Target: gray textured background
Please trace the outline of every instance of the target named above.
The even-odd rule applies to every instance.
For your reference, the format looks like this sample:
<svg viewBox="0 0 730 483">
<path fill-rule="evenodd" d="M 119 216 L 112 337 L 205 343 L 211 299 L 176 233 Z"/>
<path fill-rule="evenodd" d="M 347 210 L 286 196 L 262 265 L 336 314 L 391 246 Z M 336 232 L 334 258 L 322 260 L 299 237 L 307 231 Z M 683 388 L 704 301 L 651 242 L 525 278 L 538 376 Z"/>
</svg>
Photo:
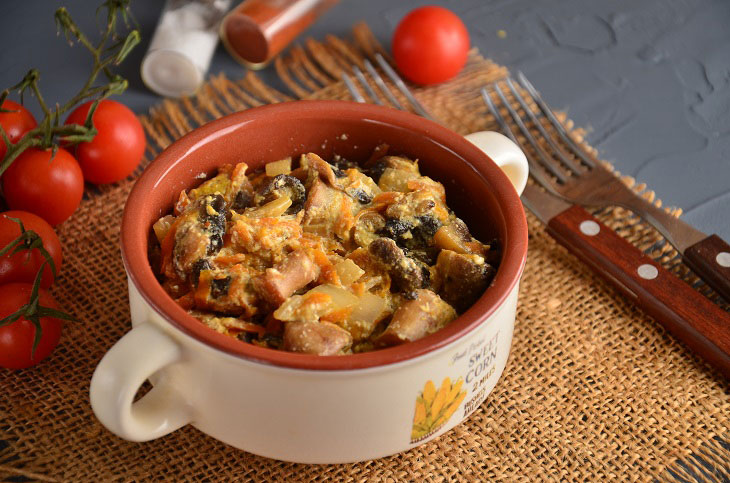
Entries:
<svg viewBox="0 0 730 483">
<path fill-rule="evenodd" d="M 486 56 L 514 70 L 524 71 L 554 108 L 566 110 L 576 123 L 589 129 L 588 140 L 621 171 L 647 183 L 665 203 L 684 208 L 684 219 L 706 232 L 715 232 L 730 241 L 730 19 L 730 0 L 542 0 L 461 0 L 426 2 L 413 0 L 344 0 L 320 19 L 306 34 L 321 38 L 326 33 L 346 35 L 354 22 L 365 19 L 381 42 L 388 46 L 394 26 L 413 7 L 425 4 L 442 4 L 459 14 L 469 29 L 472 42 Z M 47 101 L 62 101 L 70 97 L 84 80 L 89 67 L 89 54 L 79 46 L 72 48 L 56 35 L 52 12 L 63 3 L 86 32 L 95 32 L 96 0 L 3 0 L 0 12 L 0 87 L 15 84 L 32 65 L 41 69 L 43 91 Z M 131 8 L 143 33 L 143 42 L 119 70 L 130 82 L 130 89 L 119 99 L 140 113 L 161 99 L 143 87 L 138 69 L 162 7 L 162 1 L 135 0 Z M 215 56 L 211 72 L 224 71 L 234 78 L 244 72 L 220 47 Z M 270 68 L 262 74 L 274 83 L 276 78 Z M 496 34 L 500 29 L 508 34 L 503 39 Z"/>
</svg>

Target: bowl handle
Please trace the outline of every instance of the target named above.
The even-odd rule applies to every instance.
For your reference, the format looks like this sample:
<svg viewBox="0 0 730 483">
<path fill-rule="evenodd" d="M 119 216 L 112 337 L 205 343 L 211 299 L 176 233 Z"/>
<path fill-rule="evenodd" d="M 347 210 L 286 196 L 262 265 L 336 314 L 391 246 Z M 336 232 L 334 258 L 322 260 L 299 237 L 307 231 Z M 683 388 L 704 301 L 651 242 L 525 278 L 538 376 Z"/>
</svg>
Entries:
<svg viewBox="0 0 730 483">
<path fill-rule="evenodd" d="M 90 397 L 92 409 L 101 423 L 111 431 L 124 439 L 140 442 L 160 437 L 183 426 L 192 421 L 192 410 L 172 387 L 163 378 L 146 394 L 136 402 L 132 402 L 138 390 L 145 380 L 161 369 L 181 359 L 181 350 L 178 344 L 161 330 L 149 322 L 135 327 L 118 341 L 105 355 L 98 365 L 92 377 L 90 387 Z"/>
<path fill-rule="evenodd" d="M 484 152 L 500 167 L 510 180 L 518 194 L 521 195 L 527 182 L 529 171 L 527 160 L 523 152 L 515 143 L 505 136 L 497 132 L 489 131 L 479 131 L 465 136 L 465 138 L 477 146 Z"/>
</svg>

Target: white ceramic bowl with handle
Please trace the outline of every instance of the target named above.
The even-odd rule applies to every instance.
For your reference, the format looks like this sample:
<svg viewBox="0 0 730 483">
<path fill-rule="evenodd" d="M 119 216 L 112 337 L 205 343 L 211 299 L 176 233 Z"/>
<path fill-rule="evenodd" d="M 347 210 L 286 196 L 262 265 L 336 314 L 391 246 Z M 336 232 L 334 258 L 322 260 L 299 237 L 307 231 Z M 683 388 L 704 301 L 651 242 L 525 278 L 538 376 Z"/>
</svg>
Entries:
<svg viewBox="0 0 730 483">
<path fill-rule="evenodd" d="M 262 456 L 302 463 L 336 463 L 362 461 L 405 451 L 430 440 L 451 429 L 478 408 L 497 383 L 509 356 L 516 311 L 518 289 L 527 253 L 527 227 L 518 192 L 523 188 L 528 174 L 524 155 L 513 143 L 497 133 L 483 133 L 469 140 L 428 120 L 392 109 L 340 101 L 301 101 L 261 107 L 237 113 L 198 128 L 170 146 L 147 168 L 132 190 L 126 205 L 122 227 L 122 255 L 128 275 L 132 328 L 101 360 L 90 383 L 91 406 L 101 423 L 120 437 L 137 442 L 161 437 L 189 423 L 228 444 Z M 199 183 L 201 173 L 210 175 L 219 165 L 246 161 L 253 170 L 271 161 L 312 151 L 327 159 L 336 153 L 353 160 L 364 160 L 382 142 L 390 146 L 389 152 L 416 158 L 423 173 L 445 184 L 448 204 L 466 222 L 475 236 L 481 240 L 500 239 L 503 256 L 493 283 L 471 308 L 441 331 L 414 342 L 367 353 L 325 357 L 272 350 L 235 340 L 207 328 L 174 302 L 157 281 L 146 256 L 152 223 L 170 211 L 178 193 Z M 148 378 L 154 387 L 138 401 L 133 402 L 137 390 Z M 496 164 L 503 166 L 510 179 Z"/>
</svg>

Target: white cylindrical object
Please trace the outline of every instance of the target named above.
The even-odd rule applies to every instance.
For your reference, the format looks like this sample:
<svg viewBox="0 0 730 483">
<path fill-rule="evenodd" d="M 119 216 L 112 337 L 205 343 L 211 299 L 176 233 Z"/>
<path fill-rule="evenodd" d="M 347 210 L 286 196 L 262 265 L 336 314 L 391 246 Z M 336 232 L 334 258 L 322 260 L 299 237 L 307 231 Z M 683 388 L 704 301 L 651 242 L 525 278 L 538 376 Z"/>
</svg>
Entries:
<svg viewBox="0 0 730 483">
<path fill-rule="evenodd" d="M 188 0 L 168 0 L 163 9 L 161 17 L 141 67 L 141 76 L 148 88 L 161 95 L 175 97 L 193 94 L 202 83 L 210 65 L 214 51 L 218 43 L 218 24 L 230 6 L 231 0 L 192 1 Z"/>
</svg>

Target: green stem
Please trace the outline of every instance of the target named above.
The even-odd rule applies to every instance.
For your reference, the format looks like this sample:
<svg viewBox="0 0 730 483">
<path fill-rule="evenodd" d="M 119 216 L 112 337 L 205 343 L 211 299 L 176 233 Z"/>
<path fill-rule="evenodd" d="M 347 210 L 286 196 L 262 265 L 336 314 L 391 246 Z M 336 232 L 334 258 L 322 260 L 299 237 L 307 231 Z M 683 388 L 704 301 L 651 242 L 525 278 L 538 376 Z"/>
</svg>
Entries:
<svg viewBox="0 0 730 483">
<path fill-rule="evenodd" d="M 36 137 L 33 137 L 26 135 L 16 144 L 10 144 L 8 149 L 0 165 L 0 177 L 22 152 L 31 147 L 40 146 L 41 140 Z M 35 129 L 40 131 L 39 134 L 44 133 L 38 128 Z"/>
<path fill-rule="evenodd" d="M 58 138 L 63 137 L 71 144 L 92 140 L 96 132 L 90 120 L 83 126 L 60 126 L 61 116 L 86 100 L 94 98 L 98 100 L 124 91 L 127 86 L 126 81 L 111 72 L 110 67 L 119 63 L 139 41 L 139 33 L 133 30 L 123 41 L 116 40 L 116 28 L 118 16 L 122 15 L 126 22 L 129 0 L 105 0 L 100 8 L 107 8 L 106 26 L 102 33 L 98 45 L 94 45 L 75 23 L 65 7 L 57 9 L 55 15 L 56 23 L 70 41 L 77 40 L 92 54 L 93 65 L 86 81 L 79 91 L 67 102 L 61 105 L 57 103 L 52 113 L 44 99 L 39 88 L 39 72 L 35 69 L 31 69 L 21 82 L 11 88 L 20 92 L 22 103 L 23 93 L 27 90 L 31 90 L 44 113 L 44 118 L 40 121 L 38 127 L 27 133 L 18 144 L 13 145 L 9 143 L 5 136 L 1 136 L 0 142 L 5 142 L 7 149 L 5 156 L 0 163 L 0 176 L 24 150 L 32 147 L 47 148 L 54 146 Z M 102 71 L 109 82 L 98 86 L 94 85 Z M 0 104 L 7 97 L 9 89 L 0 92 Z"/>
<path fill-rule="evenodd" d="M 40 77 L 38 73 L 31 82 L 30 86 L 38 102 L 46 117 L 50 116 L 50 111 L 47 106 L 41 93 L 38 86 L 38 82 Z"/>
<path fill-rule="evenodd" d="M 42 126 L 29 131 L 17 144 L 8 144 L 9 148 L 5 156 L 0 164 L 0 177 L 21 153 L 29 148 L 34 147 L 44 149 L 50 148 L 52 143 L 44 143 L 44 140 L 46 132 Z M 89 129 L 88 127 L 74 124 L 57 126 L 50 129 L 51 138 L 62 138 L 74 136 L 70 141 L 73 143 L 92 140 L 96 133 L 96 129 Z"/>
</svg>

